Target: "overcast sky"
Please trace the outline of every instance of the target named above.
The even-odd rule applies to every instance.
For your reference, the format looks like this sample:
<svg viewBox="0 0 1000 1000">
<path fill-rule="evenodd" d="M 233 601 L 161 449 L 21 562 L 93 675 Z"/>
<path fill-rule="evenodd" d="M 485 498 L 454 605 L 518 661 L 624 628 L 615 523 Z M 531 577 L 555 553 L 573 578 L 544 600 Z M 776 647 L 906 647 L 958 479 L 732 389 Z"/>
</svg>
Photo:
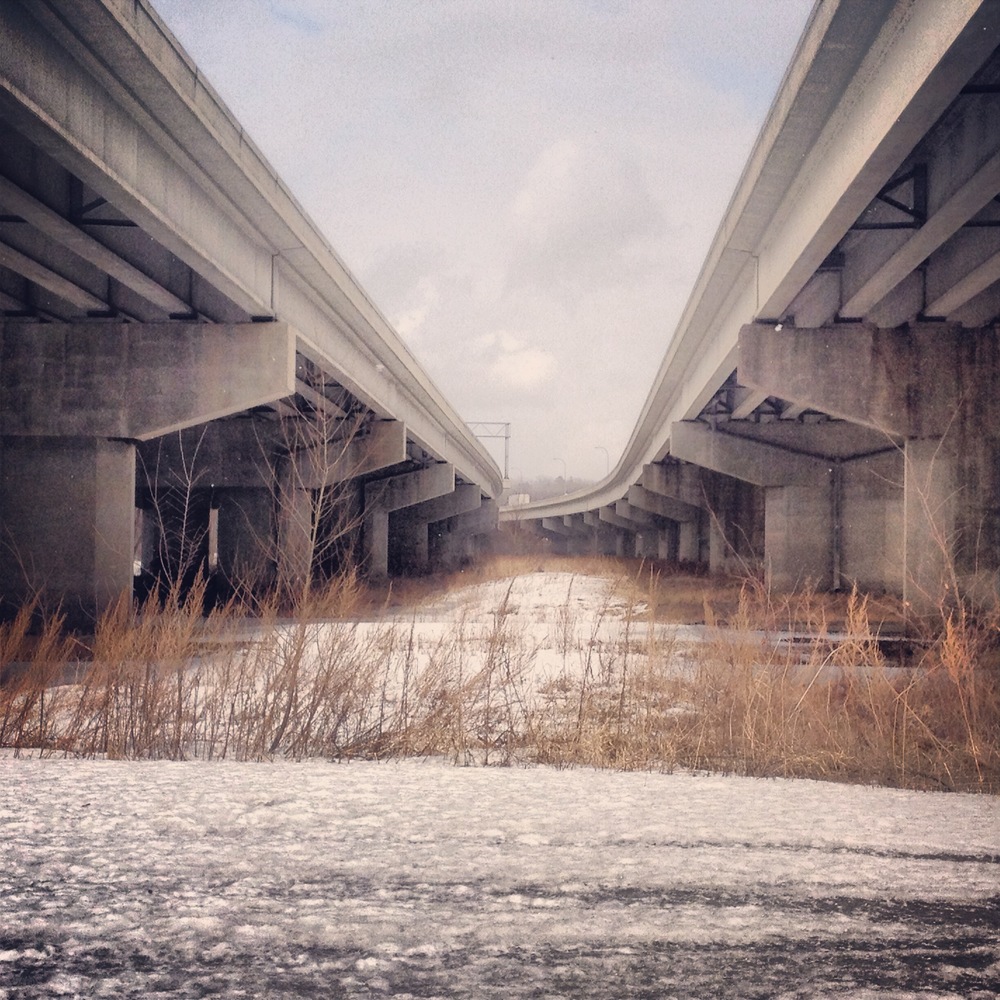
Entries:
<svg viewBox="0 0 1000 1000">
<path fill-rule="evenodd" d="M 599 480 L 621 455 L 744 163 L 806 21 L 813 0 L 152 0 L 156 8 L 330 242 L 465 420 L 511 422 L 510 468 L 514 478 L 558 475 Z M 485 443 L 502 458 L 502 441 Z"/>
</svg>

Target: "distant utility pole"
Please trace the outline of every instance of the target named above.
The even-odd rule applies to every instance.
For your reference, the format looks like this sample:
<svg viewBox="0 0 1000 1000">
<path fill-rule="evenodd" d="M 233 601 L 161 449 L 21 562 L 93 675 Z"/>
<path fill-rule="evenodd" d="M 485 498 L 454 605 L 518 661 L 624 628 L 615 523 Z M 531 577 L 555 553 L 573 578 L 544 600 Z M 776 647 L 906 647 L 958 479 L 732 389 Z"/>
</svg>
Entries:
<svg viewBox="0 0 1000 1000">
<path fill-rule="evenodd" d="M 504 453 L 503 476 L 504 480 L 509 480 L 509 455 L 511 422 L 502 422 L 479 421 L 468 423 L 469 428 L 476 437 L 481 439 L 488 438 L 502 438 L 504 442 Z"/>
</svg>

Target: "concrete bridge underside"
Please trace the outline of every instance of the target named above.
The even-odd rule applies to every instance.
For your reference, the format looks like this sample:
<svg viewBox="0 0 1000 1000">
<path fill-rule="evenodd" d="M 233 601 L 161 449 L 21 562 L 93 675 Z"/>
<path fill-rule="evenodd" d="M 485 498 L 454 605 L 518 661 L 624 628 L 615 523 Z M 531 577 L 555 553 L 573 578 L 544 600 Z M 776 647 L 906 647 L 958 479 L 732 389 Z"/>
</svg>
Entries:
<svg viewBox="0 0 1000 1000">
<path fill-rule="evenodd" d="M 502 477 L 492 459 L 436 388 L 144 0 L 11 0 L 0 6 L 0 599 L 9 607 L 43 593 L 85 619 L 132 590 L 136 576 L 180 579 L 208 568 L 222 579 L 295 587 L 352 559 L 377 577 L 461 559 L 494 527 Z"/>
<path fill-rule="evenodd" d="M 996 598 L 1000 565 L 1000 345 L 1000 5 L 992 0 L 842 0 L 818 3 L 726 214 L 623 457 L 604 483 L 569 497 L 501 511 L 501 518 L 568 551 L 619 551 L 705 565 L 714 570 L 763 572 L 778 590 L 810 581 L 826 589 L 852 586 L 899 593 L 918 604 L 936 604 L 956 589 Z"/>
</svg>

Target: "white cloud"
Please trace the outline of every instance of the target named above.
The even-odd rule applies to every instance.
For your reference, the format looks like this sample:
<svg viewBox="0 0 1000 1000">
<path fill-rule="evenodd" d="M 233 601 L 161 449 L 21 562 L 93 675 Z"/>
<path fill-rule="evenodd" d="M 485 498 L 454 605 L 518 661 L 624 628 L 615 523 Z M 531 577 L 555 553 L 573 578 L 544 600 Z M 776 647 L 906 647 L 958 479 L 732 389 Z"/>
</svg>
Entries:
<svg viewBox="0 0 1000 1000">
<path fill-rule="evenodd" d="M 494 355 L 488 366 L 490 376 L 506 388 L 517 390 L 537 390 L 551 380 L 557 361 L 550 351 L 527 343 L 519 337 L 505 331 L 495 336 L 490 346 L 496 348 Z"/>
<path fill-rule="evenodd" d="M 412 344 L 418 341 L 425 331 L 425 327 L 429 317 L 439 302 L 440 295 L 434 278 L 425 276 L 419 279 L 411 290 L 409 306 L 391 316 L 392 324 L 401 337 Z"/>
<path fill-rule="evenodd" d="M 466 418 L 512 421 L 511 465 L 526 475 L 550 471 L 554 453 L 576 470 L 605 467 L 598 444 L 609 449 L 613 465 L 625 443 L 813 0 L 632 0 L 627 4 L 548 0 L 451 0 L 447 3 L 374 0 L 153 0 L 154 4 L 289 187 L 458 412 Z"/>
</svg>

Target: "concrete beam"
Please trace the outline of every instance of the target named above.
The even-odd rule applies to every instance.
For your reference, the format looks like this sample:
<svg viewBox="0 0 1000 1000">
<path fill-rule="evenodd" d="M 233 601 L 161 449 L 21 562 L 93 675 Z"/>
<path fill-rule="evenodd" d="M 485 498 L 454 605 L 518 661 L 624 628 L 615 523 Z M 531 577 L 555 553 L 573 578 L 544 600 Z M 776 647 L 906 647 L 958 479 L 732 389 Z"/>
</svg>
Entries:
<svg viewBox="0 0 1000 1000">
<path fill-rule="evenodd" d="M 56 325 L 7 321 L 0 330 L 0 434 L 9 435 L 122 438 L 146 440 L 272 402 L 295 392 L 295 336 L 285 323 L 218 325 L 178 323 L 158 324 L 91 323 Z"/>
<path fill-rule="evenodd" d="M 603 522 L 617 528 L 625 529 L 632 533 L 636 532 L 638 526 L 634 522 L 619 515 L 613 507 L 609 506 L 600 507 L 599 514 L 599 519 Z"/>
<path fill-rule="evenodd" d="M 875 273 L 841 306 L 840 313 L 843 317 L 862 317 L 912 273 L 970 219 L 995 198 L 1000 187 L 1000 152 L 996 152 L 968 177 Z M 940 315 L 932 312 L 928 315 Z"/>
<path fill-rule="evenodd" d="M 723 432 L 695 422 L 679 422 L 672 425 L 670 443 L 671 453 L 674 457 L 739 480 L 763 487 L 798 485 L 825 485 L 829 474 L 829 465 L 824 461 Z"/>
<path fill-rule="evenodd" d="M 678 513 L 684 512 L 686 516 L 675 518 L 679 520 L 696 520 L 699 516 L 698 512 L 706 507 L 706 500 L 700 474 L 697 467 L 676 461 L 671 461 L 664 463 L 652 463 L 644 465 L 639 484 L 651 492 L 671 499 L 685 505 L 676 509 Z"/>
<path fill-rule="evenodd" d="M 165 315 L 191 313 L 191 306 L 63 217 L 5 178 L 0 177 L 0 203 L 6 211 L 25 219 L 52 240 L 65 246 L 159 308 Z"/>
<path fill-rule="evenodd" d="M 571 530 L 565 525 L 563 518 L 553 517 L 543 517 L 541 520 L 543 530 L 562 537 L 570 537 L 572 534 Z"/>
<path fill-rule="evenodd" d="M 479 510 L 482 504 L 482 494 L 479 485 L 458 484 L 451 493 L 425 501 L 406 508 L 405 515 L 410 520 L 427 524 L 444 520 L 463 514 Z"/>
<path fill-rule="evenodd" d="M 455 488 L 455 467 L 445 462 L 414 471 L 366 483 L 364 491 L 365 512 L 375 509 L 389 513 L 452 493 Z"/>
<path fill-rule="evenodd" d="M 155 489 L 175 487 L 207 487 L 273 490 L 276 477 L 276 451 L 282 438 L 279 424 L 272 420 L 253 418 L 234 418 L 185 429 L 140 444 L 137 451 L 139 485 Z"/>
<path fill-rule="evenodd" d="M 400 421 L 378 421 L 353 433 L 348 426 L 346 439 L 308 446 L 308 428 L 305 432 L 306 447 L 296 453 L 295 464 L 296 474 L 302 487 L 316 489 L 349 479 L 377 472 L 401 463 L 407 460 L 407 437 L 405 424 Z"/>
<path fill-rule="evenodd" d="M 654 514 L 660 517 L 679 522 L 697 521 L 700 515 L 700 508 L 658 493 L 640 484 L 629 487 L 628 502 L 634 508 Z"/>
<path fill-rule="evenodd" d="M 107 312 L 108 304 L 85 289 L 5 243 L 0 242 L 0 265 L 23 277 L 71 305 L 81 316 L 91 312 Z"/>
<path fill-rule="evenodd" d="M 632 523 L 638 530 L 659 528 L 659 521 L 649 512 L 632 505 L 628 500 L 620 500 L 615 503 L 615 513 L 620 517 Z"/>
<path fill-rule="evenodd" d="M 994 329 L 968 330 L 925 324 L 888 330 L 853 324 L 810 330 L 751 323 L 741 328 L 739 342 L 739 379 L 780 398 L 891 434 L 914 438 L 943 436 L 963 406 L 971 406 L 995 419 L 999 410 L 994 389 L 1000 373 L 1000 346 Z"/>
<path fill-rule="evenodd" d="M 891 448 L 903 442 L 897 437 L 887 437 L 885 433 L 866 426 L 846 421 L 825 419 L 815 422 L 803 422 L 785 418 L 784 410 L 780 419 L 764 422 L 727 422 L 718 424 L 718 429 L 734 436 L 772 445 L 780 449 L 831 459 L 838 458 L 848 460 L 857 456 Z M 791 404 L 798 409 L 800 404 Z"/>
</svg>

